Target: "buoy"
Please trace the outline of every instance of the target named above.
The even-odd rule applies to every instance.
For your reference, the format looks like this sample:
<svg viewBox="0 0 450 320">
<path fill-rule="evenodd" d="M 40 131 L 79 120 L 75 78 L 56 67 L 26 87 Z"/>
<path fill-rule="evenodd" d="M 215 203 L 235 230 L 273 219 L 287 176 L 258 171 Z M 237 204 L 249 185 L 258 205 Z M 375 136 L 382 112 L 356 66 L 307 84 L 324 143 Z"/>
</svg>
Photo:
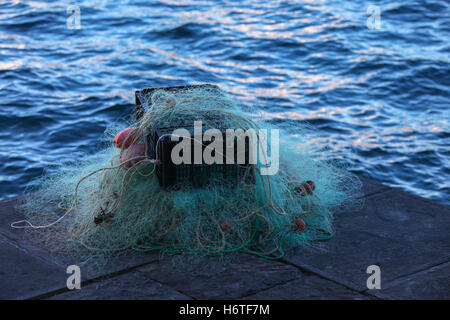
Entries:
<svg viewBox="0 0 450 320">
<path fill-rule="evenodd" d="M 232 231 L 233 227 L 233 223 L 229 221 L 224 221 L 226 222 L 223 222 L 220 226 L 222 230 L 222 231 L 227 232 L 228 232 Z"/>
<path fill-rule="evenodd" d="M 293 230 L 298 233 L 300 233 L 304 231 L 306 227 L 306 224 L 304 220 L 300 218 L 298 218 L 294 220 L 293 225 Z"/>
<path fill-rule="evenodd" d="M 314 182 L 312 180 L 309 180 L 305 182 L 310 185 L 312 190 L 313 191 L 314 191 L 316 186 Z"/>
<path fill-rule="evenodd" d="M 176 101 L 175 99 L 171 97 L 172 98 L 168 98 L 165 102 L 167 106 L 168 105 L 170 107 L 174 107 L 176 105 Z"/>
<path fill-rule="evenodd" d="M 145 149 L 146 149 L 144 144 L 135 144 L 137 145 L 133 145 L 123 152 L 122 156 L 121 157 L 121 162 L 126 162 L 124 165 L 125 168 L 130 168 L 138 163 L 144 159 L 145 159 Z"/>
<path fill-rule="evenodd" d="M 298 193 L 303 196 L 305 196 L 311 194 L 315 189 L 315 184 L 313 181 L 309 180 L 308 181 L 301 183 L 301 184 L 294 187 L 294 191 Z"/>
<path fill-rule="evenodd" d="M 135 144 L 140 137 L 140 134 L 136 128 L 131 127 L 126 129 L 125 129 L 116 135 L 114 139 L 114 143 L 115 147 L 123 149 L 130 147 L 134 142 Z"/>
</svg>

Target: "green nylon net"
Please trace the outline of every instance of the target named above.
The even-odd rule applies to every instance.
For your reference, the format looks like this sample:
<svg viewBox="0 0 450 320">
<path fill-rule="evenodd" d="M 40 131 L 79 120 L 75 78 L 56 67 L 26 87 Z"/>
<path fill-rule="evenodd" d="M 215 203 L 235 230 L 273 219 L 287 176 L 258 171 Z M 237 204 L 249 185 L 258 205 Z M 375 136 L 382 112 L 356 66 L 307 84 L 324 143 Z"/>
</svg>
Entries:
<svg viewBox="0 0 450 320">
<path fill-rule="evenodd" d="M 87 261 L 94 255 L 108 256 L 115 253 L 133 250 L 142 252 L 155 251 L 178 254 L 221 255 L 234 252 L 245 252 L 271 259 L 281 258 L 287 248 L 310 245 L 313 241 L 329 239 L 333 233 L 333 213 L 358 205 L 361 194 L 361 183 L 358 178 L 333 161 L 320 160 L 301 145 L 301 139 L 294 140 L 280 130 L 279 155 L 279 171 L 273 175 L 261 175 L 264 164 L 258 163 L 251 167 L 255 182 L 224 183 L 219 177 L 204 187 L 196 187 L 189 181 L 178 183 L 176 187 L 161 188 L 155 173 L 156 160 L 148 157 L 130 157 L 129 152 L 133 146 L 146 143 L 144 138 L 154 125 L 177 128 L 195 120 L 202 121 L 203 128 L 275 129 L 272 125 L 248 115 L 241 105 L 216 88 L 210 87 L 195 87 L 174 91 L 159 89 L 145 96 L 144 111 L 138 122 L 129 124 L 136 128 L 125 140 L 128 148 L 118 149 L 113 144 L 94 155 L 87 156 L 78 163 L 61 166 L 57 174 L 45 175 L 38 180 L 39 187 L 30 189 L 20 206 L 27 218 L 12 225 L 17 228 L 27 228 L 33 238 L 54 252 L 80 256 L 80 260 Z M 255 142 L 267 157 L 274 150 L 270 139 L 266 136 L 267 148 L 261 148 L 263 136 L 257 135 Z M 307 180 L 314 181 L 315 188 L 312 192 L 304 187 Z M 105 132 L 112 139 L 119 130 L 115 127 Z M 296 129 L 300 138 L 305 129 Z M 299 220 L 304 221 L 303 228 L 298 225 Z"/>
</svg>

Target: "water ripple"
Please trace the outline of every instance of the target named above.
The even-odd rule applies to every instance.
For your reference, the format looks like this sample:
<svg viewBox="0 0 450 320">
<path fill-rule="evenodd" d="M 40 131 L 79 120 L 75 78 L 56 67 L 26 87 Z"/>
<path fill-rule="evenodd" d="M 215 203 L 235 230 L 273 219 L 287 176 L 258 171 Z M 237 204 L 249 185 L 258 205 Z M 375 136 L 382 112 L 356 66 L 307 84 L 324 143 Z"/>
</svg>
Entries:
<svg viewBox="0 0 450 320">
<path fill-rule="evenodd" d="M 0 137 L 0 198 L 20 194 L 31 180 L 58 164 L 97 150 L 107 124 L 119 121 L 133 111 L 133 90 L 147 86 L 163 86 L 202 82 L 216 83 L 245 103 L 249 111 L 287 128 L 297 143 L 304 143 L 332 158 L 345 159 L 355 172 L 414 193 L 449 204 L 450 150 L 449 66 L 450 4 L 437 0 L 411 1 L 404 3 L 383 0 L 376 3 L 381 7 L 381 30 L 369 30 L 366 25 L 366 1 L 260 1 L 254 0 L 232 1 L 192 0 L 130 1 L 84 0 L 75 2 L 81 9 L 81 30 L 66 28 L 67 1 L 0 1 Z M 307 125 L 314 129 L 309 136 L 299 137 L 296 129 Z"/>
</svg>

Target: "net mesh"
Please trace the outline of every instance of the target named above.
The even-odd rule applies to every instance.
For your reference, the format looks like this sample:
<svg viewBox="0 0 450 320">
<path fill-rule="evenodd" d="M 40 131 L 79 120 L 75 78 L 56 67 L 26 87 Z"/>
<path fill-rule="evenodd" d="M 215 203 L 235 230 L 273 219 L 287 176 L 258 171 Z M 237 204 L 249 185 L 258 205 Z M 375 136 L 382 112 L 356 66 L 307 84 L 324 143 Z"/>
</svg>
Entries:
<svg viewBox="0 0 450 320">
<path fill-rule="evenodd" d="M 310 245 L 313 241 L 328 239 L 333 235 L 332 221 L 334 213 L 360 204 L 361 183 L 357 177 L 332 161 L 318 160 L 300 145 L 280 132 L 279 154 L 280 158 L 279 171 L 273 175 L 261 175 L 264 165 L 257 163 L 252 168 L 256 174 L 254 184 L 242 183 L 237 184 L 211 183 L 205 188 L 197 188 L 186 182 L 174 188 L 161 188 L 155 173 L 156 161 L 140 154 L 136 156 L 130 150 L 145 143 L 145 136 L 153 125 L 169 124 L 173 127 L 182 126 L 188 120 L 202 121 L 204 128 L 275 129 L 272 125 L 249 116 L 238 103 L 216 88 L 204 87 L 172 91 L 161 89 L 145 96 L 144 113 L 125 140 L 121 150 L 112 145 L 74 164 L 67 164 L 60 168 L 58 173 L 41 177 L 38 182 L 39 188 L 29 189 L 19 207 L 25 214 L 27 220 L 16 222 L 12 227 L 27 228 L 34 239 L 57 254 L 76 256 L 80 264 L 88 261 L 94 256 L 108 257 L 113 254 L 130 250 L 207 255 L 222 255 L 233 252 L 245 252 L 272 259 L 280 258 L 287 248 Z M 315 187 L 313 191 L 305 187 L 306 180 L 314 181 Z M 262 153 L 268 155 L 273 147 L 267 137 L 268 146 Z M 119 131 L 115 127 L 107 130 L 107 134 L 113 136 Z M 257 144 L 261 146 L 262 137 L 257 136 Z M 305 223 L 299 228 L 299 220 Z"/>
</svg>

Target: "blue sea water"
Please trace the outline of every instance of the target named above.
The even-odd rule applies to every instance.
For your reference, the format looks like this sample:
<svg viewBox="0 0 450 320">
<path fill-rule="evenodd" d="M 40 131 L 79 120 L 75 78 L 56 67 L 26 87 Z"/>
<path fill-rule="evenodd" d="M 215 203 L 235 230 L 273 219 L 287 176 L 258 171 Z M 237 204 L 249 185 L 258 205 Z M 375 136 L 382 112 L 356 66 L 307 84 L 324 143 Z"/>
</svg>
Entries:
<svg viewBox="0 0 450 320">
<path fill-rule="evenodd" d="M 309 123 L 316 131 L 307 140 L 319 148 L 329 147 L 332 157 L 348 162 L 351 170 L 361 175 L 442 203 L 450 204 L 450 103 L 449 96 L 450 74 L 450 4 L 443 0 L 383 1 L 242 0 L 236 1 L 189 0 L 134 1 L 125 0 L 41 1 L 0 0 L 0 199 L 21 194 L 30 181 L 63 162 L 97 151 L 105 127 L 133 112 L 134 90 L 151 86 L 167 86 L 202 82 L 215 83 L 270 121 L 289 124 L 291 130 Z M 75 28 L 77 11 L 72 8 L 79 8 L 79 28 Z"/>
</svg>

